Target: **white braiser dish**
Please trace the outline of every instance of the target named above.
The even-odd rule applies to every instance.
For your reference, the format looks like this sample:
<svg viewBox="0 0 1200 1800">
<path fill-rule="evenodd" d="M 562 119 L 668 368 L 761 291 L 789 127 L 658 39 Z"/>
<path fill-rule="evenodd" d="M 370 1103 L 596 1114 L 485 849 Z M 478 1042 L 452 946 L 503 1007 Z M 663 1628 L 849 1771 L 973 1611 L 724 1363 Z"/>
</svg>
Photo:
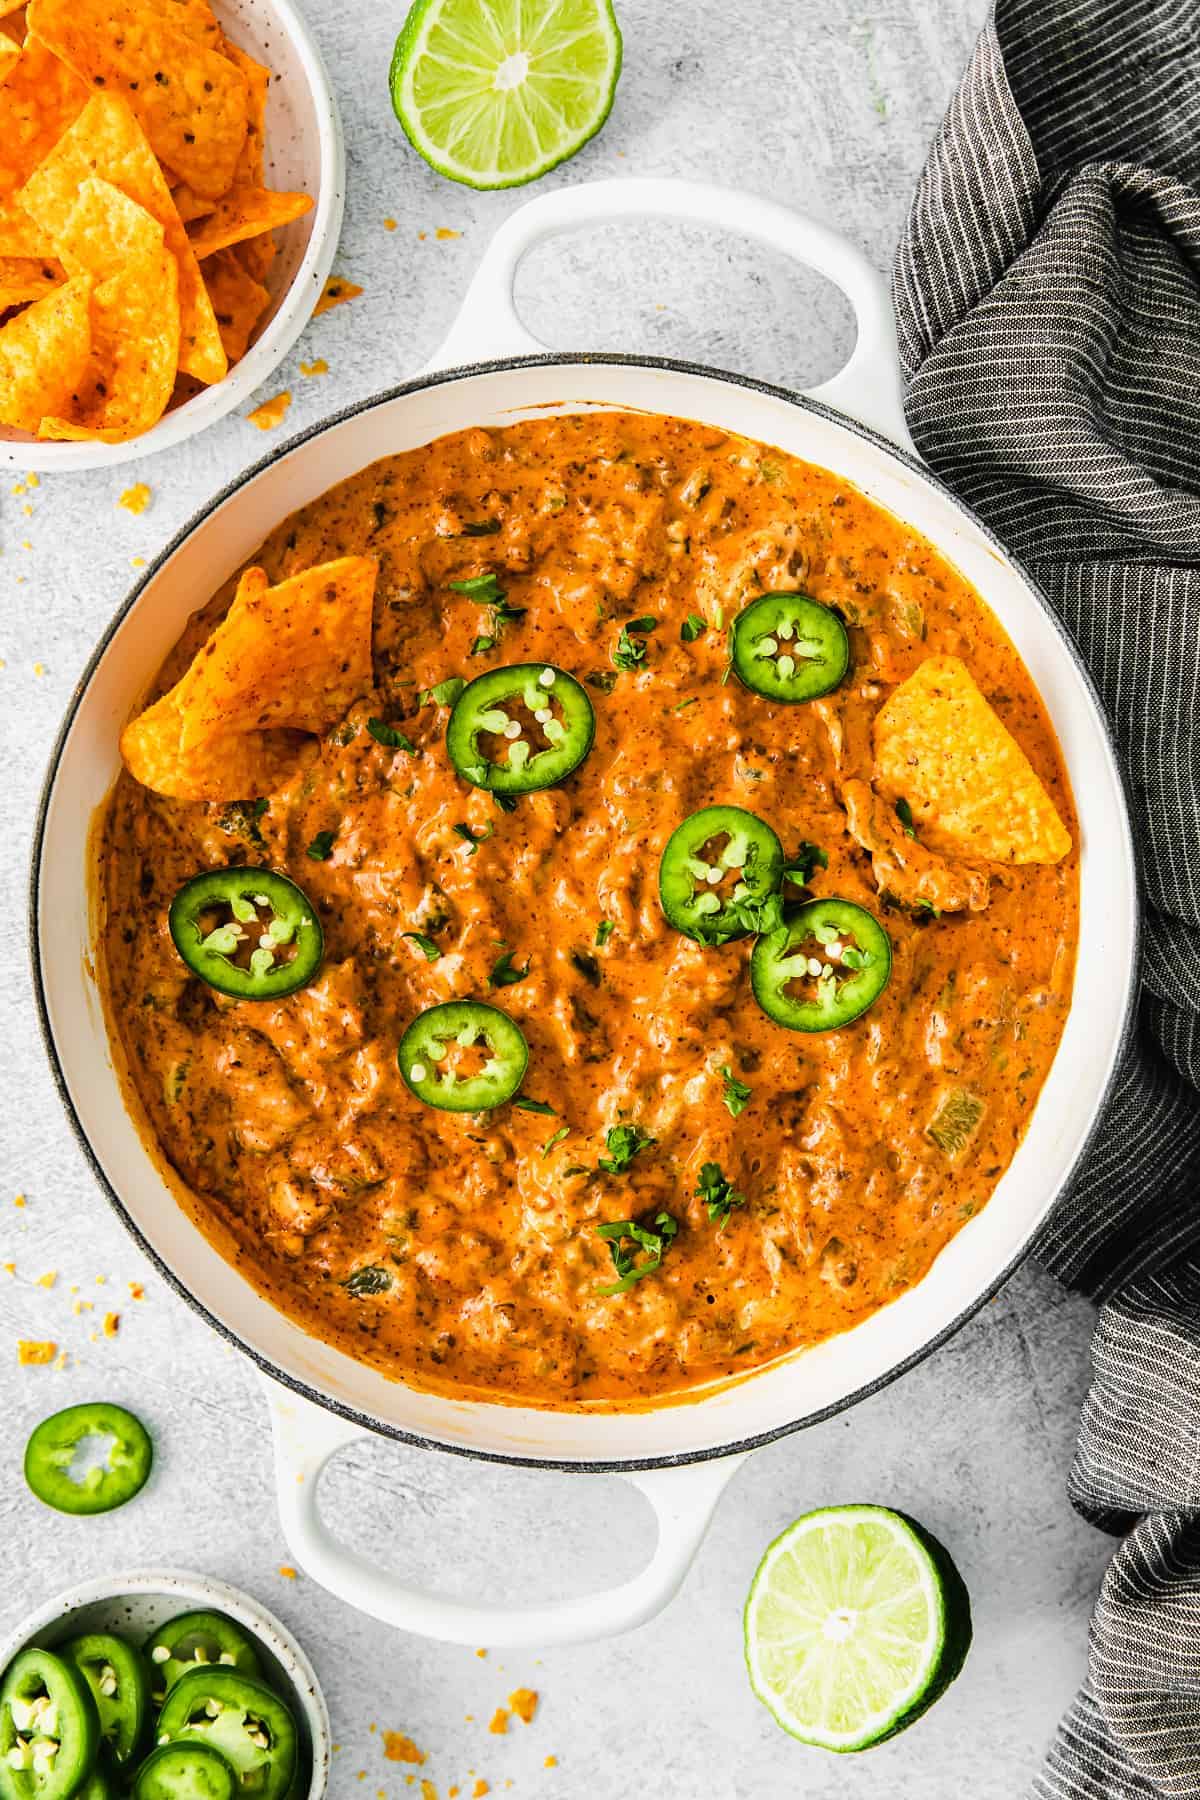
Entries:
<svg viewBox="0 0 1200 1800">
<path fill-rule="evenodd" d="M 660 1511 L 660 1546 L 646 1572 L 615 1593 L 506 1615 L 409 1591 L 334 1543 L 319 1524 L 315 1496 L 319 1466 L 361 1426 L 480 1456 L 565 1466 L 643 1468 L 734 1454 L 840 1407 L 902 1370 L 966 1318 L 1022 1256 L 1077 1161 L 1107 1089 L 1127 1026 L 1137 943 L 1136 883 L 1125 801 L 1103 718 L 1077 654 L 1032 586 L 977 521 L 910 456 L 898 454 L 873 428 L 905 443 L 890 311 L 884 284 L 855 251 L 826 230 L 754 197 L 672 182 L 621 182 L 550 193 L 514 215 L 495 238 L 439 362 L 505 356 L 499 365 L 433 372 L 298 439 L 228 489 L 168 549 L 134 591 L 85 675 L 51 765 L 35 867 L 34 932 L 48 1037 L 78 1129 L 126 1221 L 187 1297 L 293 1393 L 274 1390 L 283 1520 L 297 1557 L 321 1580 L 376 1616 L 463 1642 L 549 1642 L 619 1629 L 655 1611 L 681 1579 L 733 1462 L 635 1477 Z M 170 1196 L 120 1093 L 90 963 L 95 930 L 83 851 L 91 822 L 118 770 L 118 732 L 198 603 L 248 556 L 282 517 L 372 461 L 461 428 L 594 408 L 633 408 L 698 419 L 832 469 L 935 544 L 979 591 L 1010 634 L 1049 709 L 1070 774 L 1080 821 L 1081 928 L 1074 1000 L 1056 1060 L 1018 1152 L 987 1207 L 952 1240 L 920 1284 L 849 1332 L 690 1402 L 629 1413 L 557 1412 L 437 1397 L 397 1384 L 306 1334 L 263 1299 L 213 1248 Z M 618 358 L 515 359 L 531 344 L 511 310 L 511 276 L 528 245 L 550 233 L 636 212 L 688 217 L 758 237 L 814 266 L 844 287 L 856 309 L 859 342 L 844 371 L 809 400 L 705 370 Z"/>
</svg>

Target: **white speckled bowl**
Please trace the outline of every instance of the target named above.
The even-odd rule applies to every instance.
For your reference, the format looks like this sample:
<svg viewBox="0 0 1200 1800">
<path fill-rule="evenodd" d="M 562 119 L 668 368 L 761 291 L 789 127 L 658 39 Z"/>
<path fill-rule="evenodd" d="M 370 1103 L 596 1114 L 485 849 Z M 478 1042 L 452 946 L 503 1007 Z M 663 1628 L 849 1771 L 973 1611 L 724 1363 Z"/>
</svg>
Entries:
<svg viewBox="0 0 1200 1800">
<path fill-rule="evenodd" d="M 0 1673 L 27 1644 L 48 1648 L 81 1633 L 99 1631 L 127 1635 L 139 1644 L 161 1624 L 185 1611 L 204 1610 L 223 1612 L 246 1630 L 260 1650 L 266 1682 L 291 1706 L 300 1737 L 302 1779 L 291 1791 L 297 1800 L 322 1800 L 329 1784 L 330 1726 L 325 1702 L 314 1671 L 304 1651 L 280 1621 L 248 1595 L 217 1580 L 185 1571 L 156 1569 L 97 1578 L 56 1595 L 26 1617 L 0 1644 Z"/>
<path fill-rule="evenodd" d="M 223 380 L 168 411 L 152 430 L 126 443 L 47 442 L 0 425 L 0 466 L 51 473 L 119 465 L 177 444 L 219 420 L 249 396 L 283 360 L 310 317 L 333 263 L 342 222 L 345 184 L 344 140 L 336 102 L 317 44 L 292 0 L 214 0 L 213 10 L 229 37 L 276 74 L 268 93 L 265 133 L 266 184 L 273 188 L 310 193 L 315 203 L 310 213 L 275 232 L 279 250 L 265 283 L 273 296 L 248 352 Z"/>
</svg>

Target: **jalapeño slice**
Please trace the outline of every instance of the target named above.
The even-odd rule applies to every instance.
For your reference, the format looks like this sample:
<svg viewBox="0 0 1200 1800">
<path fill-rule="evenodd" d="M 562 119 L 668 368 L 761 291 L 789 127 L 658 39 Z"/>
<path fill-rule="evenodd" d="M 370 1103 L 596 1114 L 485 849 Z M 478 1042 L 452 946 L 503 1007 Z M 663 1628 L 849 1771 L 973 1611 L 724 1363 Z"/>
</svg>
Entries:
<svg viewBox="0 0 1200 1800">
<path fill-rule="evenodd" d="M 4 1800 L 69 1800 L 83 1785 L 96 1760 L 99 1744 L 99 1726 L 95 1704 L 86 1682 L 74 1666 L 45 1649 L 29 1647 L 21 1651 L 9 1665 L 0 1684 L 0 1797 Z"/>
<path fill-rule="evenodd" d="M 754 814 L 735 806 L 721 805 L 701 809 L 684 820 L 668 840 L 660 862 L 659 887 L 661 904 L 668 921 L 682 933 L 705 945 L 719 945 L 761 929 L 763 905 L 780 889 L 784 861 L 781 843 L 772 828 Z"/>
<path fill-rule="evenodd" d="M 150 1675 L 142 1653 L 119 1637 L 106 1633 L 93 1633 L 76 1637 L 59 1647 L 59 1653 L 77 1669 L 87 1682 L 97 1707 L 101 1734 L 117 1767 L 127 1767 L 141 1746 L 150 1711 Z"/>
<path fill-rule="evenodd" d="M 219 992 L 243 1000 L 272 1000 L 286 996 L 310 982 L 320 966 L 324 948 L 322 929 L 313 906 L 303 891 L 285 876 L 266 869 L 240 867 L 204 872 L 184 884 L 171 903 L 168 923 L 176 949 L 190 970 Z"/>
<path fill-rule="evenodd" d="M 235 1668 L 242 1673 L 255 1677 L 261 1674 L 259 1658 L 254 1643 L 237 1624 L 222 1614 L 198 1609 L 180 1615 L 161 1625 L 146 1642 L 146 1652 L 154 1669 L 158 1685 L 164 1691 L 168 1690 L 187 1672 L 197 1667 L 217 1665 Z"/>
<path fill-rule="evenodd" d="M 811 1033 L 828 1031 L 848 1024 L 865 1012 L 882 993 L 890 978 L 892 959 L 890 940 L 881 923 L 869 912 L 851 901 L 832 897 L 815 900 L 799 907 L 777 930 L 759 939 L 751 956 L 750 971 L 754 997 L 770 1019 L 789 1029 Z"/>
<path fill-rule="evenodd" d="M 133 1800 L 237 1800 L 240 1784 L 238 1775 L 232 1764 L 215 1748 L 204 1743 L 182 1741 L 168 1744 L 157 1748 L 139 1768 L 133 1790 Z"/>
<path fill-rule="evenodd" d="M 158 1743 L 205 1743 L 219 1752 L 237 1771 L 239 1793 L 255 1795 L 255 1800 L 281 1800 L 289 1793 L 297 1765 L 298 1743 L 295 1723 L 286 1705 L 263 1683 L 228 1667 L 189 1670 L 172 1686 L 158 1718 Z"/>
<path fill-rule="evenodd" d="M 528 1062 L 528 1048 L 521 1030 L 507 1014 L 487 1004 L 471 1001 L 455 1001 L 437 1005 L 420 1014 L 406 1030 L 398 1048 L 399 1069 L 408 1087 L 418 1098 L 437 1109 L 467 1113 L 493 1109 L 511 1099 L 522 1085 Z"/>
<path fill-rule="evenodd" d="M 474 786 L 500 794 L 523 794 L 553 785 L 572 773 L 588 754 L 594 738 L 595 716 L 584 688 L 570 674 L 550 664 L 532 663 L 501 667 L 479 676 L 465 687 L 451 712 L 446 735 L 447 750 L 458 774 Z"/>
<path fill-rule="evenodd" d="M 153 1455 L 151 1439 L 141 1421 L 118 1404 L 95 1402 L 74 1405 L 49 1416 L 36 1427 L 27 1443 L 24 1461 L 25 1480 L 36 1497 L 48 1506 L 69 1514 L 98 1514 L 123 1505 L 139 1492 L 149 1476 Z"/>
<path fill-rule="evenodd" d="M 783 704 L 810 701 L 836 688 L 848 671 L 850 653 L 848 636 L 843 622 L 831 609 L 801 593 L 769 593 L 756 598 L 738 614 L 731 629 L 731 659 L 734 672 L 746 688 Z"/>
</svg>

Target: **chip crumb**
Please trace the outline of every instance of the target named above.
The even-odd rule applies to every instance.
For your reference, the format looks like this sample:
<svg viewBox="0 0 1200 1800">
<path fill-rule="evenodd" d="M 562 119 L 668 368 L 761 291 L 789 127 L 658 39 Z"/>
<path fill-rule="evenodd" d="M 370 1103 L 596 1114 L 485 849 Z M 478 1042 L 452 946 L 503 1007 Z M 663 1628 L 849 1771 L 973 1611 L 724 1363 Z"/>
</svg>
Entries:
<svg viewBox="0 0 1200 1800">
<path fill-rule="evenodd" d="M 543 1766 L 548 1769 L 557 1767 L 558 1763 L 557 1756 L 552 1753 L 546 1756 Z"/>
<path fill-rule="evenodd" d="M 132 1281 L 128 1283 L 128 1288 L 131 1298 L 135 1301 L 141 1301 L 144 1297 L 144 1288 L 143 1283 Z M 96 1278 L 98 1283 L 103 1283 L 104 1278 L 99 1276 Z"/>
<path fill-rule="evenodd" d="M 49 1270 L 36 1279 L 36 1285 L 48 1290 L 53 1288 L 56 1282 L 58 1273 L 57 1270 Z"/>
<path fill-rule="evenodd" d="M 103 1330 L 105 1337 L 112 1339 L 118 1335 L 120 1324 L 120 1314 L 110 1311 L 105 1314 L 103 1322 Z"/>
<path fill-rule="evenodd" d="M 69 1361 L 68 1354 L 65 1350 L 60 1352 L 53 1365 L 56 1370 L 65 1370 Z"/>
<path fill-rule="evenodd" d="M 314 318 L 362 294 L 364 289 L 360 286 L 341 277 L 331 276 L 327 280 L 313 313 Z"/>
<path fill-rule="evenodd" d="M 13 496 L 21 496 L 27 492 L 27 482 L 21 481 L 14 484 L 10 491 Z"/>
<path fill-rule="evenodd" d="M 24 516 L 29 517 L 33 516 L 33 506 L 27 502 L 22 505 L 22 512 Z"/>
<path fill-rule="evenodd" d="M 537 1691 L 522 1687 L 513 1691 L 509 1697 L 509 1706 L 525 1724 L 531 1723 L 536 1711 L 539 1697 Z"/>
<path fill-rule="evenodd" d="M 488 1654 L 487 1648 L 478 1648 L 475 1653 L 478 1658 L 486 1658 Z"/>
<path fill-rule="evenodd" d="M 397 221 L 391 217 L 386 217 L 383 222 L 386 230 L 393 231 L 397 228 Z"/>
<path fill-rule="evenodd" d="M 417 1747 L 413 1739 L 404 1733 L 388 1730 L 383 1733 L 384 1755 L 385 1759 L 395 1762 L 402 1762 L 423 1765 L 427 1759 L 426 1754 Z"/>
<path fill-rule="evenodd" d="M 472 1792 L 472 1800 L 482 1800 L 490 1791 L 489 1783 L 481 1777 L 476 1779 Z"/>
<path fill-rule="evenodd" d="M 360 1781 L 365 1780 L 367 1772 L 363 1769 L 358 1771 L 356 1777 Z"/>
<path fill-rule="evenodd" d="M 450 240 L 460 238 L 462 234 L 457 230 L 442 227 L 436 229 L 436 238 L 439 240 Z"/>
<path fill-rule="evenodd" d="M 12 1261 L 7 1261 L 3 1263 L 3 1269 L 11 1275 L 15 1275 L 16 1269 L 16 1264 Z"/>
<path fill-rule="evenodd" d="M 460 1793 L 460 1788 L 456 1783 L 447 1788 L 447 1800 L 456 1800 Z"/>
<path fill-rule="evenodd" d="M 19 1192 L 14 1197 L 13 1203 L 16 1208 L 23 1208 L 27 1205 L 25 1193 Z"/>
<path fill-rule="evenodd" d="M 278 1569 L 279 1576 L 289 1580 L 294 1580 L 298 1577 L 296 1568 L 290 1565 L 280 1565 Z"/>
<path fill-rule="evenodd" d="M 33 671 L 34 676 L 40 678 L 44 676 L 45 672 L 45 667 L 40 661 L 33 664 Z M 27 549 L 30 546 L 26 545 Z"/>
<path fill-rule="evenodd" d="M 306 377 L 315 377 L 325 375 L 328 371 L 328 362 L 323 358 L 318 358 L 309 363 L 301 362 L 299 366 L 302 374 Z"/>
<path fill-rule="evenodd" d="M 146 566 L 146 560 L 144 556 L 140 555 L 136 555 L 131 558 L 131 566 L 135 568 L 141 568 Z"/>
<path fill-rule="evenodd" d="M 508 1729 L 509 1713 L 503 1708 L 497 1708 L 488 1727 L 490 1733 L 497 1735 L 507 1734 Z"/>
<path fill-rule="evenodd" d="M 419 241 L 426 241 L 428 234 L 424 231 L 418 231 L 418 237 Z"/>
<path fill-rule="evenodd" d="M 422 1800 L 439 1800 L 438 1790 L 433 1782 L 427 1778 L 422 1778 L 420 1785 Z"/>
<path fill-rule="evenodd" d="M 31 489 L 35 489 L 40 486 L 40 476 L 35 472 L 29 472 L 25 477 L 25 485 Z"/>
<path fill-rule="evenodd" d="M 289 390 L 285 390 L 261 404 L 246 416 L 247 420 L 263 431 L 272 430 L 280 424 L 290 406 L 292 397 Z"/>
<path fill-rule="evenodd" d="M 18 1340 L 17 1347 L 18 1361 L 21 1366 L 35 1366 L 49 1364 L 54 1360 L 58 1350 L 57 1343 L 52 1341 Z"/>
</svg>

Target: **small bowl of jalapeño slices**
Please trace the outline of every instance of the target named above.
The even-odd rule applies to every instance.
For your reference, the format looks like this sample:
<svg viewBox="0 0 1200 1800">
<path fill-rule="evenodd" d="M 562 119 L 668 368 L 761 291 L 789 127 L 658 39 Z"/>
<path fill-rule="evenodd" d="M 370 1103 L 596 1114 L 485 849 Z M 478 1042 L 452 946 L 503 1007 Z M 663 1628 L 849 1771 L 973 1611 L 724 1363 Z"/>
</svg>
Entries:
<svg viewBox="0 0 1200 1800">
<path fill-rule="evenodd" d="M 316 1677 L 304 1652 L 283 1625 L 248 1595 L 200 1574 L 155 1570 L 98 1579 L 55 1597 L 22 1623 L 0 1651 L 0 1800 L 214 1800 L 320 1800 L 327 1790 L 330 1751 L 328 1714 Z"/>
</svg>

